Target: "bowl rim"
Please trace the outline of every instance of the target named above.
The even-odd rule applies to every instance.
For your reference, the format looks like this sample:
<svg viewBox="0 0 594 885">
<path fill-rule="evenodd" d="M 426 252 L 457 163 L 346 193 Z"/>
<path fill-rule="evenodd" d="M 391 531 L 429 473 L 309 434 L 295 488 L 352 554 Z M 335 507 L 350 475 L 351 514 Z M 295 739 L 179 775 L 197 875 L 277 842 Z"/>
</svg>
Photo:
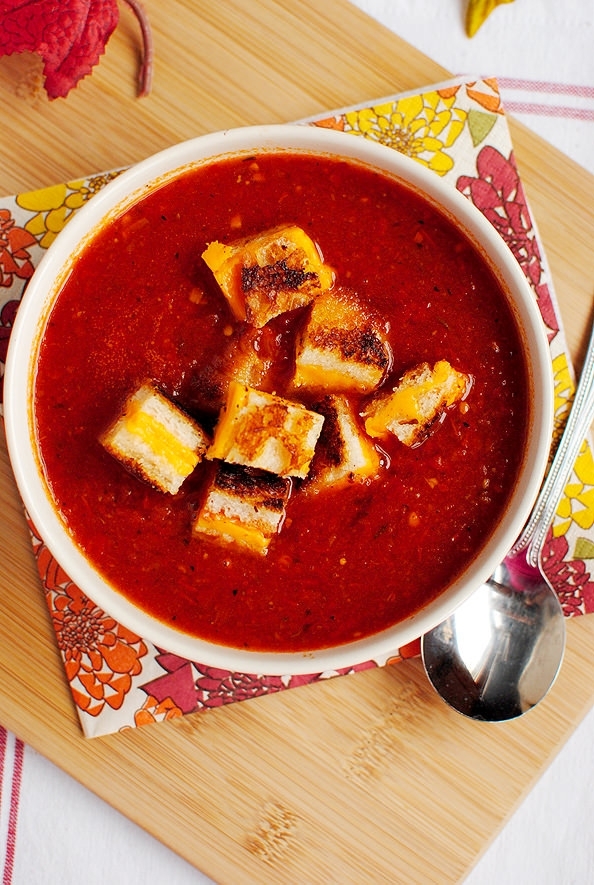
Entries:
<svg viewBox="0 0 594 885">
<path fill-rule="evenodd" d="M 26 509 L 44 543 L 69 576 L 102 609 L 145 640 L 189 660 L 236 672 L 278 675 L 296 675 L 347 669 L 371 660 L 381 666 L 402 648 L 448 617 L 493 571 L 514 543 L 530 513 L 548 462 L 553 423 L 553 381 L 550 351 L 543 322 L 531 288 L 510 249 L 483 214 L 454 187 L 420 163 L 374 140 L 316 126 L 301 124 L 274 124 L 221 130 L 172 145 L 120 173 L 77 212 L 42 257 L 22 299 L 11 334 L 5 368 L 4 416 L 8 451 L 18 488 Z M 35 449 L 33 388 L 35 376 L 35 359 L 47 318 L 69 266 L 97 230 L 148 191 L 193 167 L 230 155 L 279 150 L 336 155 L 372 166 L 402 180 L 455 219 L 484 254 L 511 296 L 510 301 L 525 340 L 534 399 L 524 461 L 512 498 L 514 512 L 509 505 L 493 533 L 480 552 L 448 589 L 424 608 L 402 622 L 379 633 L 339 646 L 294 653 L 248 651 L 207 642 L 159 621 L 135 605 L 102 578 L 77 547 L 59 515 L 39 469 Z"/>
</svg>

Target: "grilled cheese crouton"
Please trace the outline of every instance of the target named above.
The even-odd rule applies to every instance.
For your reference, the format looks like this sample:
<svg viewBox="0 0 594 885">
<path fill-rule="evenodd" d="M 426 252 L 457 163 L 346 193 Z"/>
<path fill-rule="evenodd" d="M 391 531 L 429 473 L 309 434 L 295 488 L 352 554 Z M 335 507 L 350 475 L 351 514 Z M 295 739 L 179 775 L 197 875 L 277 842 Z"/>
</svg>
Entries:
<svg viewBox="0 0 594 885">
<path fill-rule="evenodd" d="M 227 541 L 234 541 L 257 552 L 265 554 L 272 539 L 280 530 L 285 516 L 285 506 L 291 493 L 291 481 L 271 474 L 261 474 L 248 468 L 219 464 L 206 490 L 205 499 L 193 523 L 194 535 L 205 535 Z"/>
<path fill-rule="evenodd" d="M 227 245 L 217 241 L 211 242 L 202 254 L 202 258 L 213 273 L 236 318 L 260 328 L 267 324 L 273 317 L 306 305 L 320 293 L 332 286 L 334 278 L 333 270 L 325 264 L 316 245 L 300 227 L 288 226 L 268 231 L 251 238 Z"/>
<path fill-rule="evenodd" d="M 320 402 L 315 404 L 314 409 L 324 416 L 325 420 L 311 468 L 308 489 L 329 485 L 339 486 L 355 482 L 361 482 L 369 477 L 377 475 L 380 465 L 380 456 L 375 447 L 360 427 L 352 405 L 344 396 L 328 395 Z"/>
<path fill-rule="evenodd" d="M 323 293 L 313 303 L 309 319 L 297 343 L 293 385 L 296 389 L 303 388 L 341 392 L 354 391 L 364 393 L 373 391 L 380 383 L 390 364 L 391 356 L 385 333 L 378 319 L 362 305 L 354 293 L 343 288 Z"/>
<path fill-rule="evenodd" d="M 241 325 L 231 337 L 222 358 L 220 375 L 225 391 L 233 380 L 247 386 L 259 389 L 267 389 L 267 385 L 273 381 L 271 375 L 278 352 L 278 343 L 274 334 L 270 328 L 257 329 L 247 325 Z"/>
<path fill-rule="evenodd" d="M 376 396 L 368 405 L 362 414 L 365 421 L 366 432 L 372 437 L 381 437 L 391 433 L 407 446 L 419 445 L 427 438 L 435 421 L 439 419 L 445 410 L 463 397 L 468 390 L 470 379 L 466 374 L 457 371 L 445 360 L 436 362 L 433 368 L 427 363 L 423 363 L 405 373 L 398 384 L 392 391 Z"/>
<path fill-rule="evenodd" d="M 207 458 L 222 460 L 268 471 L 283 476 L 306 477 L 324 419 L 321 415 L 307 409 L 302 405 L 233 381 L 229 386 L 227 400 L 216 427 L 213 442 L 207 453 Z"/>
<path fill-rule="evenodd" d="M 183 482 L 192 472 L 205 453 L 210 441 L 199 425 L 151 384 L 144 384 L 126 400 L 121 413 L 100 438 L 101 445 L 132 473 L 164 492 L 176 494 Z"/>
<path fill-rule="evenodd" d="M 216 416 L 223 408 L 230 382 L 235 381 L 257 389 L 271 390 L 275 381 L 275 361 L 278 357 L 278 342 L 276 334 L 270 327 L 259 329 L 242 323 L 224 336 L 225 344 L 219 351 L 214 351 L 207 363 L 192 372 L 191 386 L 193 403 L 197 411 L 206 415 Z"/>
</svg>

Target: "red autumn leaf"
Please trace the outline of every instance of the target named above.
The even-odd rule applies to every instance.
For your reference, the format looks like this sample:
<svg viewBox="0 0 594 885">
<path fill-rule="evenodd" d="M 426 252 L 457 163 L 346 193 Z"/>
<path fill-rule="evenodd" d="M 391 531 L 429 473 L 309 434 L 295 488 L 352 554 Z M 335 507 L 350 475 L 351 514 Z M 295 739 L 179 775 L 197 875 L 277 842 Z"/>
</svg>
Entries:
<svg viewBox="0 0 594 885">
<path fill-rule="evenodd" d="M 44 61 L 45 89 L 50 98 L 65 97 L 78 81 L 90 73 L 104 52 L 108 40 L 118 24 L 119 16 L 117 0 L 0 0 L 0 56 L 28 51 L 38 53 Z M 144 58 L 140 89 L 141 94 L 148 94 L 152 53 L 151 38 L 146 16 L 138 0 L 126 0 L 140 22 L 144 46 Z"/>
</svg>

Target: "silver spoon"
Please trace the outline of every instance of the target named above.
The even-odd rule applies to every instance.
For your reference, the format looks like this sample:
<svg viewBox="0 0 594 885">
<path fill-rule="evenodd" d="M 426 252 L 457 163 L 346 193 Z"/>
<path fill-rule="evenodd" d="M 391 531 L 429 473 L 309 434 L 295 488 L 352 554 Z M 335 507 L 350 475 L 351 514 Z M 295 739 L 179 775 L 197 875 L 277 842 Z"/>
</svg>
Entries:
<svg viewBox="0 0 594 885">
<path fill-rule="evenodd" d="M 594 331 L 593 327 L 585 361 L 570 413 L 553 461 L 531 514 L 519 538 L 508 555 L 490 578 L 443 622 L 422 637 L 421 648 L 423 663 L 429 679 L 440 696 L 458 712 L 477 720 L 498 721 L 513 719 L 537 705 L 546 695 L 556 679 L 563 657 L 565 645 L 565 620 L 558 598 L 542 570 L 541 554 L 552 519 L 580 449 L 594 418 Z"/>
</svg>

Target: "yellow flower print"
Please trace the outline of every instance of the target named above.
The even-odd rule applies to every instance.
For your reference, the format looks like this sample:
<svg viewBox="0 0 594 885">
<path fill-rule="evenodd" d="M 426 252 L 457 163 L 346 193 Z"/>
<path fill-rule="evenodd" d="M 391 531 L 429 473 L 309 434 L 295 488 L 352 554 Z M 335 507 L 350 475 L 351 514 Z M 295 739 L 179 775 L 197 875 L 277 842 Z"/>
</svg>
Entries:
<svg viewBox="0 0 594 885">
<path fill-rule="evenodd" d="M 555 443 L 559 441 L 565 425 L 574 395 L 575 387 L 568 363 L 566 354 L 561 352 L 553 361 L 554 391 L 554 424 L 553 439 Z"/>
<path fill-rule="evenodd" d="M 111 179 L 119 172 L 111 172 L 91 178 L 73 181 L 18 195 L 17 203 L 21 208 L 34 213 L 24 226 L 27 231 L 35 237 L 42 248 L 48 248 L 76 211 Z"/>
<path fill-rule="evenodd" d="M 594 526 L 594 460 L 589 442 L 584 443 L 574 465 L 572 477 L 565 487 L 563 496 L 556 511 L 556 520 L 553 531 L 555 537 L 565 535 L 573 523 L 583 531 L 587 531 Z M 554 385 L 554 440 L 558 442 L 564 428 L 575 392 L 575 386 L 566 355 L 562 352 L 553 361 Z"/>
<path fill-rule="evenodd" d="M 439 174 L 444 175 L 453 167 L 454 162 L 447 152 L 464 129 L 467 112 L 455 106 L 456 96 L 446 97 L 435 91 L 360 110 L 345 113 L 346 130 L 375 140 L 415 159 Z"/>
<path fill-rule="evenodd" d="M 70 182 L 19 195 L 17 199 L 18 206 L 36 214 L 26 223 L 25 228 L 38 239 L 39 244 L 44 248 L 48 248 L 76 210 L 82 206 L 87 198 L 88 192 L 84 180 Z"/>
<path fill-rule="evenodd" d="M 556 520 L 552 531 L 556 538 L 566 534 L 574 523 L 581 531 L 587 531 L 594 526 L 594 460 L 589 442 L 585 441 L 574 465 L 573 473 L 564 490 L 556 512 Z M 555 418 L 554 437 L 556 444 L 560 440 L 575 393 L 575 386 L 566 355 L 562 352 L 553 361 L 553 370 L 555 397 Z"/>
<path fill-rule="evenodd" d="M 589 442 L 585 442 L 574 465 L 574 475 L 564 490 L 564 494 L 557 509 L 556 515 L 558 520 L 553 529 L 554 536 L 558 537 L 567 533 L 573 522 L 583 531 L 588 531 L 594 524 L 594 460 Z"/>
</svg>

